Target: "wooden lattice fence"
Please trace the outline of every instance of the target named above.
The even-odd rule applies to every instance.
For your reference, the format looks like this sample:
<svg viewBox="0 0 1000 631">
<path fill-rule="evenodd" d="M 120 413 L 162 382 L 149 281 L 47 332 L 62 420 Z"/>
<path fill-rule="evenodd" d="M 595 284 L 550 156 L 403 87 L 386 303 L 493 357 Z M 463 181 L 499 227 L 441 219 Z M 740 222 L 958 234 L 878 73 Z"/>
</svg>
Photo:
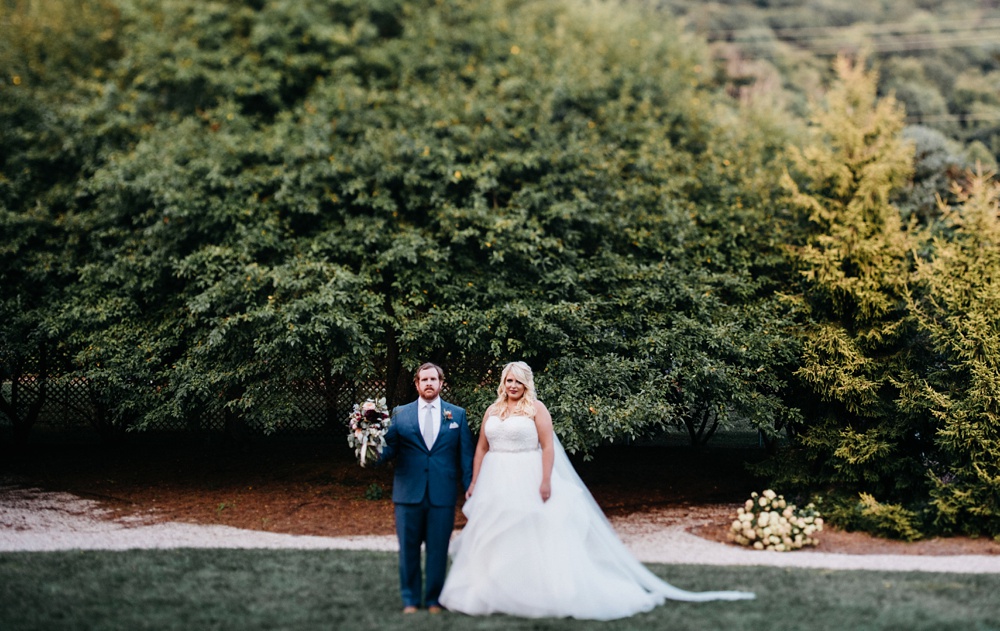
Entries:
<svg viewBox="0 0 1000 631">
<path fill-rule="evenodd" d="M 123 430 L 122 422 L 111 421 L 116 404 L 112 392 L 84 379 L 6 372 L 0 385 L 2 404 L 0 411 L 0 428 L 20 426 L 63 430 L 89 427 L 103 433 Z M 331 379 L 303 380 L 290 385 L 280 394 L 290 401 L 293 412 L 266 431 L 270 433 L 321 433 L 340 432 L 354 404 L 369 398 L 386 397 L 386 379 L 375 378 L 359 381 L 335 377 Z M 447 399 L 461 405 L 463 396 L 480 387 L 492 390 L 496 385 L 489 382 L 496 371 L 493 361 L 485 360 L 446 366 L 447 378 L 444 395 Z M 223 412 L 203 412 L 188 418 L 164 418 L 154 421 L 144 421 L 144 431 L 174 432 L 193 431 L 223 431 L 231 420 Z"/>
</svg>

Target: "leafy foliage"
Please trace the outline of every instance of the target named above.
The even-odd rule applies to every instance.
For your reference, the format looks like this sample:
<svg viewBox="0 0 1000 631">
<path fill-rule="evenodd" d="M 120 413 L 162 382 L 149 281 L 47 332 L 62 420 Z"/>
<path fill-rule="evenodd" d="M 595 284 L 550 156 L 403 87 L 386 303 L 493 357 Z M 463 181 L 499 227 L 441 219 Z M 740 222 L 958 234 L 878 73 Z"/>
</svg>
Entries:
<svg viewBox="0 0 1000 631">
<path fill-rule="evenodd" d="M 967 188 L 956 191 L 960 206 L 945 209 L 945 229 L 932 238 L 932 255 L 917 265 L 910 306 L 920 329 L 926 333 L 933 360 L 912 384 L 907 399 L 916 409 L 924 410 L 935 420 L 934 455 L 926 462 L 935 527 L 943 532 L 1000 535 L 1000 467 L 1000 437 L 996 403 L 1000 385 L 1000 330 L 997 323 L 1000 289 L 997 284 L 1000 267 L 1000 225 L 997 184 L 981 173 L 971 179 Z"/>
<path fill-rule="evenodd" d="M 760 241 L 773 177 L 759 166 L 779 157 L 780 138 L 742 129 L 746 121 L 713 92 L 698 48 L 653 10 L 555 2 L 424 3 L 386 2 L 156 3 L 139 0 L 118 2 L 114 23 L 97 38 L 111 53 L 90 71 L 56 65 L 74 87 L 72 108 L 38 87 L 24 92 L 27 102 L 51 108 L 70 128 L 49 133 L 85 141 L 88 151 L 66 176 L 67 223 L 52 255 L 65 266 L 64 295 L 39 301 L 72 362 L 68 376 L 84 380 L 104 402 L 110 427 L 143 427 L 162 419 L 219 415 L 271 431 L 297 412 L 290 391 L 303 382 L 327 385 L 385 374 L 390 403 L 411 395 L 408 371 L 427 358 L 447 365 L 525 357 L 550 378 L 543 395 L 583 431 L 568 443 L 584 452 L 605 440 L 687 425 L 698 443 L 738 413 L 770 427 L 787 415 L 779 396 L 784 368 L 783 317 L 767 307 L 776 243 Z M 579 398 L 580 370 L 618 374 L 609 380 L 584 378 L 601 409 L 632 409 L 592 425 Z M 470 403 L 486 398 L 493 385 L 479 373 L 453 385 Z M 10 208 L 19 221 L 29 213 L 30 196 Z M 756 331 L 742 346 L 731 346 L 732 335 Z M 734 219 L 744 225 L 739 235 L 726 233 Z M 780 128 L 757 113 L 760 125 Z"/>
<path fill-rule="evenodd" d="M 818 141 L 801 150 L 793 150 L 797 169 L 785 179 L 792 203 L 799 209 L 806 224 L 804 242 L 793 251 L 801 273 L 802 298 L 812 325 L 804 331 L 803 362 L 796 374 L 824 403 L 811 409 L 801 437 L 802 444 L 814 449 L 823 468 L 818 479 L 858 486 L 879 494 L 915 494 L 913 473 L 920 469 L 919 451 L 913 448 L 914 421 L 895 406 L 898 395 L 896 376 L 905 369 L 909 340 L 905 321 L 905 282 L 910 264 L 910 242 L 900 223 L 899 213 L 889 202 L 891 190 L 905 182 L 910 170 L 910 149 L 900 141 L 901 114 L 892 100 L 876 100 L 874 76 L 841 58 L 838 68 L 842 81 L 827 96 L 827 104 L 813 119 Z"/>
<path fill-rule="evenodd" d="M 823 492 L 831 498 L 830 519 L 843 526 L 911 540 L 930 532 L 996 533 L 1000 518 L 996 503 L 997 422 L 991 411 L 997 370 L 990 349 L 995 345 L 996 315 L 994 289 L 997 211 L 995 190 L 985 176 L 972 177 L 967 189 L 955 188 L 958 210 L 945 207 L 937 213 L 943 218 L 919 227 L 917 216 L 905 225 L 891 203 L 892 190 L 905 183 L 909 167 L 900 130 L 900 116 L 890 100 L 875 100 L 874 77 L 841 61 L 842 86 L 833 92 L 815 127 L 829 139 L 798 153 L 797 170 L 787 181 L 792 200 L 807 218 L 805 241 L 793 251 L 802 271 L 801 298 L 811 322 L 803 332 L 803 361 L 796 374 L 814 394 L 792 445 L 770 464 L 770 472 L 786 484 Z"/>
<path fill-rule="evenodd" d="M 845 529 L 866 531 L 883 537 L 913 541 L 923 538 L 924 534 L 921 515 L 898 504 L 880 502 L 868 493 L 860 492 L 855 499 L 844 496 L 832 498 L 829 516 Z"/>
<path fill-rule="evenodd" d="M 4 68 L 0 84 L 0 175 L 0 303 L 0 381 L 10 384 L 10 393 L 0 393 L 0 409 L 10 419 L 18 436 L 24 437 L 44 405 L 49 380 L 65 371 L 66 342 L 57 323 L 59 312 L 76 277 L 77 243 L 74 233 L 77 180 L 88 167 L 95 151 L 95 138 L 105 130 L 89 128 L 72 114 L 91 93 L 85 77 L 100 74 L 118 52 L 112 35 L 119 19 L 110 2 L 96 1 L 54 3 L 43 11 L 31 9 L 32 3 L 6 3 L 0 10 L 0 67 Z"/>
</svg>

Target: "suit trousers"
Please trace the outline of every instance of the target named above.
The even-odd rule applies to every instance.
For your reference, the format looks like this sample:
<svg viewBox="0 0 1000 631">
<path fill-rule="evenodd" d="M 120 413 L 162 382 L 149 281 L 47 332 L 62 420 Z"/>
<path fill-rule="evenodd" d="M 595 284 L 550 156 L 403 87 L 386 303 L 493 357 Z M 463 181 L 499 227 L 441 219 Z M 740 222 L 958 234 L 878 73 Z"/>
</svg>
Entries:
<svg viewBox="0 0 1000 631">
<path fill-rule="evenodd" d="M 448 558 L 448 548 L 455 521 L 455 506 L 432 506 L 426 493 L 420 504 L 395 504 L 396 530 L 400 548 L 399 563 L 401 594 L 404 606 L 421 606 L 422 577 L 421 564 L 421 543 L 426 547 L 426 582 L 424 594 L 424 606 L 438 606 L 438 600 L 445 580 Z"/>
</svg>

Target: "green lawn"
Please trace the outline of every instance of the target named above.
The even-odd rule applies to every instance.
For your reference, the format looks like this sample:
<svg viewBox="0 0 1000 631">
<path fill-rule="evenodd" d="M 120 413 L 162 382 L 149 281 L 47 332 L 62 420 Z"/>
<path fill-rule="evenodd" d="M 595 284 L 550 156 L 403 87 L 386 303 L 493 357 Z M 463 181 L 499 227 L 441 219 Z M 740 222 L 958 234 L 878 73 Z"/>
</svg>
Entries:
<svg viewBox="0 0 1000 631">
<path fill-rule="evenodd" d="M 677 586 L 689 589 L 750 589 L 759 593 L 756 601 L 712 603 L 669 603 L 649 613 L 622 620 L 602 623 L 567 620 L 530 620 L 499 616 L 472 618 L 457 614 L 403 616 L 399 611 L 395 554 L 377 552 L 257 550 L 186 550 L 165 551 L 16 553 L 0 554 L 0 629 L 7 631 L 34 629 L 234 629 L 242 631 L 273 629 L 553 629 L 787 630 L 941 629 L 970 630 L 1000 629 L 1000 575 L 972 575 L 814 570 L 767 568 L 652 565 L 653 570 Z"/>
</svg>

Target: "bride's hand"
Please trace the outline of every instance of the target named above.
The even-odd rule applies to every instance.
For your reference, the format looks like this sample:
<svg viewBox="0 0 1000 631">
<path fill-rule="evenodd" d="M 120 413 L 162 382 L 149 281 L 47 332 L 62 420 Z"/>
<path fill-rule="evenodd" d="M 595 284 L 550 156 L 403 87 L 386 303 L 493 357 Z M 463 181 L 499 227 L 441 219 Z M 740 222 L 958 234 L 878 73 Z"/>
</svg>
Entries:
<svg viewBox="0 0 1000 631">
<path fill-rule="evenodd" d="M 473 489 L 475 485 L 473 482 L 468 488 L 465 494 L 465 498 L 466 500 L 470 499 L 473 493 Z"/>
<path fill-rule="evenodd" d="M 550 498 L 551 494 L 551 487 L 549 482 L 543 482 L 540 488 L 540 495 L 543 501 L 545 502 Z"/>
</svg>

